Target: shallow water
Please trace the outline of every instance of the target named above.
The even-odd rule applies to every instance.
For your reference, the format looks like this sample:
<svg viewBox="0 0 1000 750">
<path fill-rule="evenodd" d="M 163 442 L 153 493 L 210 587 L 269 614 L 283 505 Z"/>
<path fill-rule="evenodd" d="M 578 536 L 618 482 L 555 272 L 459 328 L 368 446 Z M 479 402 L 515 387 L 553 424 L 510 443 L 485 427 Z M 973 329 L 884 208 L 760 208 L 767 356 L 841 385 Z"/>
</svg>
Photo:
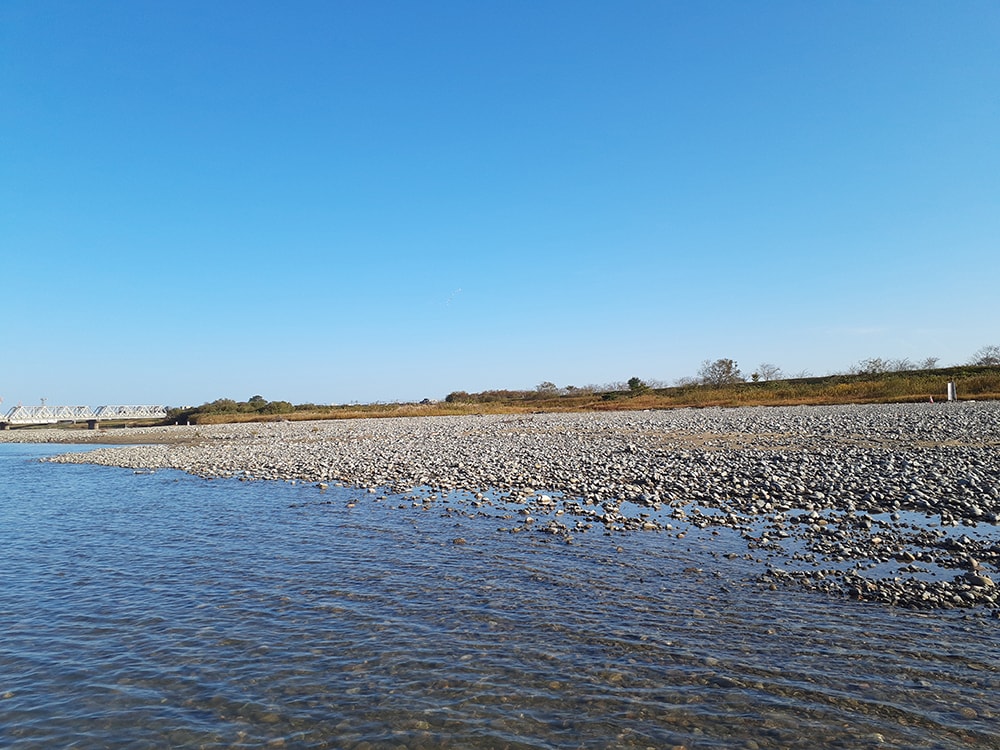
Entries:
<svg viewBox="0 0 1000 750">
<path fill-rule="evenodd" d="M 7 747 L 585 748 L 1000 747 L 1000 657 L 996 621 L 980 613 L 904 611 L 793 590 L 770 591 L 753 582 L 762 568 L 743 557 L 725 558 L 727 535 L 690 529 L 682 540 L 667 532 L 607 536 L 595 529 L 570 543 L 535 530 L 512 535 L 500 509 L 452 500 L 429 503 L 333 487 L 198 479 L 172 471 L 143 475 L 104 467 L 41 464 L 36 459 L 66 447 L 0 444 L 0 745 Z"/>
</svg>

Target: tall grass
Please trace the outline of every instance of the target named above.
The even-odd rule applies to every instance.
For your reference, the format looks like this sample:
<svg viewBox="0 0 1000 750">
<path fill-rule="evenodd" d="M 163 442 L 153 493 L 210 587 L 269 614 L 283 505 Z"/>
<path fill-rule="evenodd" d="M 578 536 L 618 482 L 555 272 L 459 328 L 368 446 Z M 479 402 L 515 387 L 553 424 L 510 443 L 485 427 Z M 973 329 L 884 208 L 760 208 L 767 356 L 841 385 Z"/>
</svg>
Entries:
<svg viewBox="0 0 1000 750">
<path fill-rule="evenodd" d="M 652 389 L 636 392 L 629 390 L 540 394 L 535 391 L 491 391 L 485 394 L 466 394 L 467 399 L 414 404 L 410 403 L 328 406 L 304 405 L 289 413 L 266 415 L 251 413 L 185 412 L 185 418 L 193 424 L 213 424 L 229 422 L 335 419 L 463 415 L 488 413 L 519 414 L 543 411 L 604 411 L 712 407 L 924 402 L 946 399 L 947 382 L 955 382 L 959 399 L 1000 400 L 1000 367 L 970 367 L 879 374 L 841 375 L 762 382 L 746 382 L 723 387 L 691 385 Z"/>
</svg>

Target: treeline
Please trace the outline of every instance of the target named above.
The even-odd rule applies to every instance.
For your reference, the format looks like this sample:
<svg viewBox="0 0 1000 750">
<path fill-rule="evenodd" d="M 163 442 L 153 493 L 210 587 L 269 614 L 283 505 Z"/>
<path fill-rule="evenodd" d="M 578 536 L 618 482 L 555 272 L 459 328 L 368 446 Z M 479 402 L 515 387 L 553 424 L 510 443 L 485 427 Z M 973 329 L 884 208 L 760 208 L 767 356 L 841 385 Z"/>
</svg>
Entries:
<svg viewBox="0 0 1000 750">
<path fill-rule="evenodd" d="M 303 404 L 295 405 L 285 400 L 270 401 L 259 395 L 255 395 L 245 401 L 237 401 L 233 399 L 223 398 L 194 407 L 168 408 L 168 421 L 174 423 L 197 422 L 208 416 L 220 415 L 262 417 L 286 415 L 306 411 L 312 412 L 325 408 L 312 404 Z"/>
<path fill-rule="evenodd" d="M 489 403 L 524 401 L 528 402 L 549 400 L 554 397 L 574 397 L 592 395 L 598 387 L 594 386 L 582 388 L 571 386 L 559 388 L 551 384 L 543 384 L 532 390 L 508 390 L 500 389 L 471 393 L 464 391 L 455 391 L 448 394 L 445 399 L 445 403 L 454 404 Z"/>
<path fill-rule="evenodd" d="M 933 356 L 919 362 L 873 358 L 860 361 L 847 372 L 817 377 L 805 372 L 789 376 L 774 364 L 762 363 L 746 376 L 733 359 L 704 360 L 696 377 L 682 378 L 671 384 L 633 377 L 623 382 L 577 387 L 544 381 L 531 390 L 494 389 L 473 393 L 462 390 L 450 392 L 442 402 L 425 399 L 419 403 L 323 405 L 270 401 L 257 394 L 246 401 L 219 399 L 194 407 L 168 409 L 169 424 L 196 424 L 284 419 L 294 420 L 394 416 L 422 416 L 488 412 L 513 413 L 544 410 L 663 409 L 680 407 L 901 402 L 937 400 L 945 397 L 947 382 L 955 382 L 960 399 L 1000 399 L 1000 346 L 983 347 L 964 365 L 939 368 Z"/>
<path fill-rule="evenodd" d="M 732 389 L 744 384 L 748 386 L 778 383 L 819 386 L 844 385 L 852 382 L 885 383 L 892 380 L 891 375 L 906 374 L 911 376 L 893 381 L 900 387 L 890 395 L 903 396 L 909 391 L 914 391 L 921 378 L 912 376 L 920 373 L 939 378 L 943 375 L 962 377 L 970 374 L 970 368 L 995 368 L 1000 366 L 1000 346 L 984 346 L 972 355 L 967 364 L 946 368 L 938 368 L 939 357 L 928 357 L 916 363 L 906 358 L 896 359 L 875 357 L 862 360 L 852 366 L 844 373 L 835 373 L 818 378 L 805 371 L 789 375 L 773 363 L 761 363 L 747 376 L 734 359 L 724 358 L 703 361 L 696 375 L 679 378 L 672 384 L 632 377 L 626 382 L 586 386 L 581 388 L 570 385 L 561 387 L 547 380 L 531 390 L 491 390 L 475 393 L 455 390 L 444 399 L 451 404 L 484 404 L 549 401 L 555 399 L 566 401 L 578 401 L 589 396 L 598 396 L 603 400 L 616 400 L 654 393 L 664 396 L 692 393 L 692 389 L 713 390 Z M 992 392 L 992 372 L 988 369 L 975 374 L 984 375 L 989 384 L 985 389 L 982 377 L 971 384 L 977 393 Z M 886 392 L 885 387 L 873 389 Z M 755 389 L 749 389 L 753 393 L 760 393 Z"/>
<path fill-rule="evenodd" d="M 605 388 L 569 389 L 562 388 L 525 391 L 485 391 L 480 393 L 454 392 L 446 398 L 446 404 L 457 408 L 467 406 L 487 411 L 500 410 L 505 407 L 556 410 L 671 408 L 687 406 L 718 406 L 887 402 L 913 402 L 945 399 L 947 382 L 956 382 L 960 399 L 1000 399 L 1000 365 L 970 365 L 928 370 L 913 369 L 858 372 L 817 377 L 809 375 L 768 379 L 743 377 L 732 362 L 725 359 L 724 364 L 715 366 L 698 378 L 692 378 L 675 385 L 649 384 L 637 378 Z"/>
</svg>

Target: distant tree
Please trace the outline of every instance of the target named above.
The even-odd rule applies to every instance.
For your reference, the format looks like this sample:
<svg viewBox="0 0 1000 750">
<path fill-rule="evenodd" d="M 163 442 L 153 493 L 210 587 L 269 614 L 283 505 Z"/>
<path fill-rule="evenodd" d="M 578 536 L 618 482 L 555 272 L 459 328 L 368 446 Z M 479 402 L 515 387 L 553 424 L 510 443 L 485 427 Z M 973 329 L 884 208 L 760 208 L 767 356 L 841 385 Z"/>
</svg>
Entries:
<svg viewBox="0 0 1000 750">
<path fill-rule="evenodd" d="M 1000 346 L 994 345 L 990 345 L 982 347 L 972 357 L 969 364 L 980 366 L 1000 366 Z"/>
<path fill-rule="evenodd" d="M 445 399 L 446 403 L 457 403 L 468 402 L 472 400 L 472 398 L 468 392 L 462 391 L 455 391 L 447 395 Z"/>
<path fill-rule="evenodd" d="M 888 361 L 878 357 L 861 360 L 850 369 L 851 374 L 871 376 L 884 374 L 890 371 L 890 366 Z"/>
<path fill-rule="evenodd" d="M 935 369 L 939 361 L 938 357 L 930 356 L 932 357 L 927 357 L 921 361 L 919 365 L 919 369 L 928 370 Z"/>
<path fill-rule="evenodd" d="M 766 362 L 759 365 L 756 371 L 759 375 L 759 378 L 765 381 L 769 381 L 774 380 L 780 377 L 782 373 L 781 368 L 775 365 Z"/>
<path fill-rule="evenodd" d="M 259 395 L 253 395 L 247 402 L 248 406 L 255 410 L 257 410 L 265 406 L 268 402 L 263 396 Z"/>
<path fill-rule="evenodd" d="M 212 402 L 203 404 L 198 410 L 203 413 L 236 413 L 239 409 L 238 403 L 232 399 L 218 399 Z"/>
<path fill-rule="evenodd" d="M 558 390 L 556 385 L 549 381 L 544 381 L 536 386 L 536 392 L 544 394 L 553 394 Z"/>
<path fill-rule="evenodd" d="M 648 391 L 649 387 L 647 384 L 637 377 L 632 377 L 627 382 L 629 390 L 633 395 L 639 395 Z"/>
<path fill-rule="evenodd" d="M 267 403 L 258 410 L 264 414 L 277 414 L 290 413 L 295 410 L 294 406 L 288 401 L 272 401 Z"/>
<path fill-rule="evenodd" d="M 907 358 L 893 359 L 888 364 L 888 370 L 892 372 L 896 372 L 911 371 L 916 369 L 916 365 L 912 361 Z"/>
<path fill-rule="evenodd" d="M 720 387 L 745 382 L 736 362 L 731 359 L 718 359 L 713 362 L 706 359 L 702 364 L 698 374 L 700 380 L 703 384 L 715 387 Z"/>
</svg>

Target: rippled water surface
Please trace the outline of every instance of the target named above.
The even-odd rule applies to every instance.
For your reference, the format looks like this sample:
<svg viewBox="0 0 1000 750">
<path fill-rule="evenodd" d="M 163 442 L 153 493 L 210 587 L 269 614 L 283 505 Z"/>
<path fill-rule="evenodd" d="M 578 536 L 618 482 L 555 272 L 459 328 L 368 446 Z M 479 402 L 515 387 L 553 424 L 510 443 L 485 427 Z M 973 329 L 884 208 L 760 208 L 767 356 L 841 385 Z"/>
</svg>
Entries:
<svg viewBox="0 0 1000 750">
<path fill-rule="evenodd" d="M 119 469 L 38 463 L 52 446 L 0 445 L 0 747 L 587 748 L 1000 747 L 1000 653 L 996 619 L 970 613 L 915 613 L 759 586 L 754 560 L 724 557 L 726 538 L 691 529 L 682 540 L 667 532 L 609 536 L 594 530 L 569 544 L 535 530 L 513 535 L 498 530 L 512 526 L 495 507 L 477 508 L 457 497 L 424 505 L 406 497 L 278 483 L 199 480 L 173 471 L 142 475 Z"/>
</svg>

